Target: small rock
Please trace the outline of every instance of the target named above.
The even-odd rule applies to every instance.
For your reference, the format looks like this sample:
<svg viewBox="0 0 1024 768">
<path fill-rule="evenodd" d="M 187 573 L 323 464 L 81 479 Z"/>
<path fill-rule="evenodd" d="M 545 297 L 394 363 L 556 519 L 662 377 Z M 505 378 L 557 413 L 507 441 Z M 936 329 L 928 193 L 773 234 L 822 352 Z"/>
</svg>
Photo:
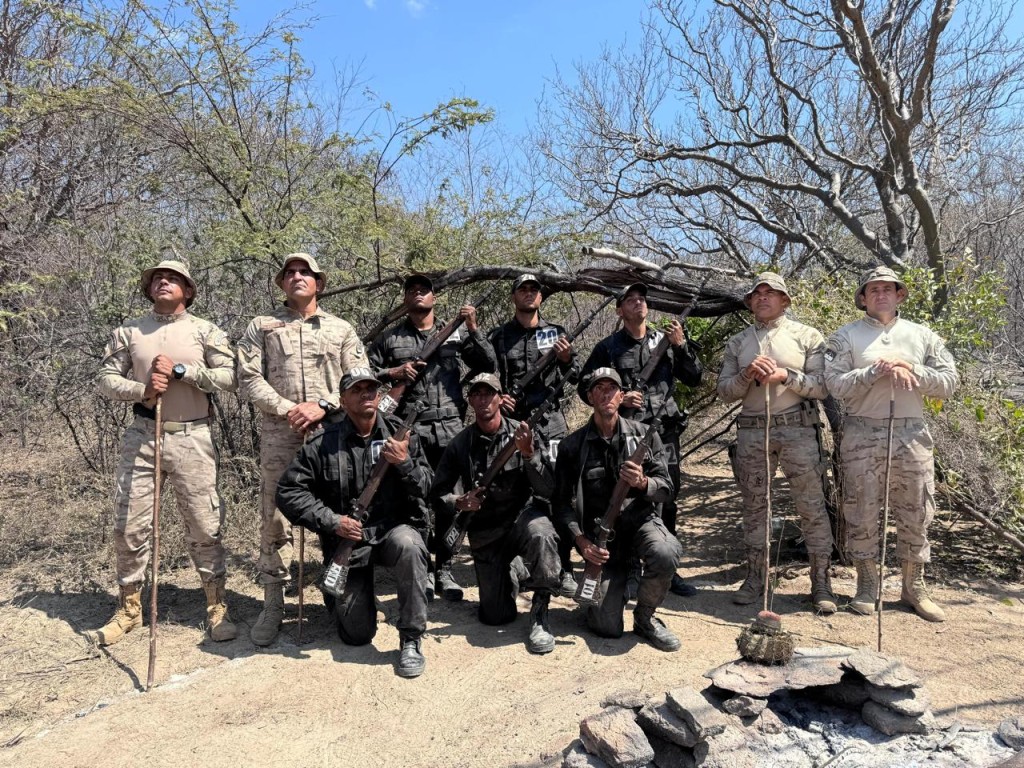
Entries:
<svg viewBox="0 0 1024 768">
<path fill-rule="evenodd" d="M 612 693 L 606 696 L 599 704 L 603 707 L 608 707 L 613 706 L 637 710 L 641 709 L 653 698 L 652 694 L 644 692 L 640 690 L 620 690 Z"/>
<path fill-rule="evenodd" d="M 680 687 L 667 692 L 667 701 L 672 710 L 689 725 L 699 739 L 705 739 L 723 732 L 729 723 L 725 716 L 720 712 L 701 694 L 689 687 Z"/>
<path fill-rule="evenodd" d="M 998 735 L 1006 745 L 1015 750 L 1024 750 L 1024 717 L 1016 717 L 1003 720 L 998 727 Z"/>
<path fill-rule="evenodd" d="M 783 733 L 786 729 L 786 725 L 772 709 L 766 708 L 761 714 L 755 724 L 756 729 L 762 734 L 771 735 L 775 735 Z"/>
<path fill-rule="evenodd" d="M 763 745 L 754 735 L 744 729 L 731 727 L 699 743 L 694 749 L 695 764 L 703 768 L 759 768 L 770 763 L 766 762 Z"/>
<path fill-rule="evenodd" d="M 648 734 L 648 738 L 655 753 L 653 763 L 656 768 L 696 768 L 696 762 L 692 751 L 676 744 Z"/>
<path fill-rule="evenodd" d="M 924 688 L 897 689 L 881 688 L 869 683 L 866 688 L 868 694 L 872 700 L 899 714 L 911 717 L 920 717 L 930 708 L 930 699 Z"/>
<path fill-rule="evenodd" d="M 761 714 L 768 704 L 765 699 L 751 697 L 744 695 L 739 695 L 728 700 L 723 704 L 723 708 L 728 712 L 741 718 L 750 717 L 755 717 Z"/>
<path fill-rule="evenodd" d="M 665 698 L 652 701 L 637 714 L 637 722 L 648 736 L 652 735 L 681 746 L 691 748 L 697 744 L 699 740 L 696 734 L 685 720 L 678 715 L 667 703 Z"/>
<path fill-rule="evenodd" d="M 596 755 L 614 768 L 641 768 L 653 759 L 654 753 L 643 731 L 636 722 L 634 714 L 630 709 L 618 708 L 609 708 L 600 713 L 584 719 L 580 724 L 580 735 L 584 746 L 592 755 Z"/>
<path fill-rule="evenodd" d="M 863 706 L 861 713 L 863 720 L 874 729 L 886 735 L 891 736 L 902 734 L 925 734 L 931 730 L 933 721 L 929 712 L 920 717 L 909 717 L 895 713 L 884 706 L 873 701 L 868 701 Z"/>
<path fill-rule="evenodd" d="M 842 662 L 851 654 L 848 650 L 831 647 L 821 648 L 795 648 L 793 660 L 784 665 L 769 666 L 743 661 L 736 661 L 725 664 L 706 672 L 704 676 L 712 680 L 716 687 L 738 694 L 764 698 L 779 690 L 796 690 L 839 683 L 843 677 Z"/>
<path fill-rule="evenodd" d="M 861 675 L 869 682 L 878 687 L 898 689 L 909 688 L 918 688 L 923 686 L 923 682 L 919 676 L 907 667 L 901 660 L 866 649 L 861 649 L 847 657 L 843 664 L 846 669 L 852 669 Z"/>
<path fill-rule="evenodd" d="M 598 757 L 588 753 L 580 740 L 575 740 L 566 750 L 562 764 L 562 768 L 609 768 L 607 763 Z"/>
</svg>

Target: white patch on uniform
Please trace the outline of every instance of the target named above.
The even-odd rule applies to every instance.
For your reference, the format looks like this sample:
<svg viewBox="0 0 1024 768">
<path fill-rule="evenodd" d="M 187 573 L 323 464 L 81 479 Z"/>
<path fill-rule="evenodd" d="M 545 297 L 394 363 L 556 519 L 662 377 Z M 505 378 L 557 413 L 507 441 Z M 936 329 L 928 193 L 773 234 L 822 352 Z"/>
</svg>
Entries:
<svg viewBox="0 0 1024 768">
<path fill-rule="evenodd" d="M 652 350 L 659 344 L 664 335 L 662 332 L 654 330 L 648 340 L 648 345 Z"/>
<path fill-rule="evenodd" d="M 446 341 L 445 343 L 457 343 L 461 341 L 461 334 L 460 329 L 456 329 Z"/>
<path fill-rule="evenodd" d="M 836 351 L 830 348 L 826 348 L 824 353 L 824 357 L 827 362 L 833 362 L 836 356 Z"/>
<path fill-rule="evenodd" d="M 370 447 L 371 460 L 374 464 L 378 459 L 385 442 L 384 440 L 375 440 L 371 442 Z"/>
<path fill-rule="evenodd" d="M 640 443 L 640 438 L 635 435 L 626 435 L 626 444 L 627 452 L 631 455 L 637 448 Z"/>
<path fill-rule="evenodd" d="M 543 352 L 552 348 L 557 340 L 559 335 L 558 330 L 553 327 L 538 329 L 535 334 L 538 350 Z"/>
<path fill-rule="evenodd" d="M 559 440 L 552 440 L 548 447 L 548 453 L 549 461 L 553 464 L 556 462 L 558 453 L 558 447 L 561 441 Z"/>
</svg>

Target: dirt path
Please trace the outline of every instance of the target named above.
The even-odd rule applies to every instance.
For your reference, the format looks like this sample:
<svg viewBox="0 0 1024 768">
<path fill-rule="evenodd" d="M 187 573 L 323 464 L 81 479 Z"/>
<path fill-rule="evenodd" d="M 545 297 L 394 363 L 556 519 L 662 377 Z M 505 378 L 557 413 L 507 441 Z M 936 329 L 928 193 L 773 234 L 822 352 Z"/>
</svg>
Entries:
<svg viewBox="0 0 1024 768">
<path fill-rule="evenodd" d="M 0 765 L 35 766 L 325 765 L 496 766 L 533 762 L 568 745 L 578 734 L 579 719 L 596 711 L 606 694 L 628 688 L 658 691 L 684 684 L 702 688 L 704 671 L 735 657 L 735 636 L 751 614 L 727 600 L 741 578 L 734 488 L 718 467 L 685 477 L 688 542 L 683 571 L 702 591 L 696 599 L 669 597 L 662 615 L 684 641 L 681 652 L 665 655 L 628 635 L 614 642 L 590 636 L 570 600 L 555 598 L 551 622 L 559 644 L 550 656 L 534 657 L 525 651 L 526 615 L 504 630 L 481 626 L 475 618 L 475 590 L 463 604 L 433 603 L 425 648 L 427 673 L 411 682 L 394 676 L 398 632 L 386 621 L 396 614 L 395 592 L 385 577 L 381 584 L 382 626 L 371 647 L 349 648 L 338 642 L 312 587 L 306 645 L 295 645 L 294 609 L 278 644 L 259 651 L 247 640 L 247 629 L 260 610 L 257 589 L 236 566 L 228 586 L 241 631 L 239 640 L 217 645 L 201 638 L 202 600 L 190 570 L 178 569 L 161 589 L 160 660 L 154 692 L 138 693 L 146 673 L 148 635 L 138 631 L 108 651 L 96 653 L 79 633 L 101 622 L 112 608 L 110 595 L 63 591 L 60 582 L 32 570 L 33 590 L 24 589 L 28 565 L 3 575 L 0 589 L 12 598 L 0 603 L 0 746 Z M 891 602 L 885 615 L 884 651 L 901 657 L 925 676 L 937 717 L 990 724 L 1024 711 L 1020 680 L 1024 658 L 1024 586 L 955 579 L 939 544 L 937 570 L 949 583 L 934 592 L 951 617 L 945 625 L 928 624 Z M 786 568 L 774 606 L 803 645 L 875 646 L 876 622 L 844 612 L 828 618 L 813 616 L 804 597 L 809 587 L 806 564 L 791 562 Z M 852 572 L 836 568 L 836 591 L 847 598 L 853 591 Z M 898 596 L 898 574 L 887 579 L 887 595 Z M 465 583 L 471 581 L 470 565 L 464 561 L 456 568 Z M 985 535 L 972 526 L 963 533 L 983 540 Z"/>
</svg>

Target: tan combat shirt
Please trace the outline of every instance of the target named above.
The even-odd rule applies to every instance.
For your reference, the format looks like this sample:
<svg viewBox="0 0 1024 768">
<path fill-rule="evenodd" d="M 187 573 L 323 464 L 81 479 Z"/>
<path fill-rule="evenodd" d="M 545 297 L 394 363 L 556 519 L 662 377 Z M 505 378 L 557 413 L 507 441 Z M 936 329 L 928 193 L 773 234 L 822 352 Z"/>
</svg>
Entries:
<svg viewBox="0 0 1024 768">
<path fill-rule="evenodd" d="M 339 404 L 339 384 L 344 373 L 354 367 L 369 367 L 364 348 L 355 331 L 348 322 L 318 308 L 314 314 L 306 318 L 283 304 L 269 314 L 256 317 L 251 321 L 238 345 L 238 375 L 240 392 L 264 413 L 283 418 L 296 404 L 324 399 L 337 408 Z"/>
<path fill-rule="evenodd" d="M 921 386 L 911 391 L 895 390 L 894 417 L 899 418 L 923 418 L 923 396 L 947 398 L 956 390 L 959 380 L 954 361 L 941 339 L 930 329 L 897 317 L 887 325 L 867 315 L 860 320 L 842 327 L 829 338 L 825 353 L 827 386 L 832 395 L 843 401 L 849 416 L 884 419 L 889 417 L 890 377 L 876 372 L 873 365 L 879 358 L 899 359 L 911 364 Z"/>
<path fill-rule="evenodd" d="M 730 339 L 725 348 L 724 359 L 717 386 L 717 392 L 724 402 L 742 401 L 741 414 L 745 416 L 763 415 L 765 411 L 765 396 L 763 387 L 755 386 L 755 379 L 747 377 L 742 371 L 760 354 L 773 358 L 778 366 L 789 370 L 785 382 L 770 384 L 771 412 L 775 415 L 796 409 L 805 399 L 823 399 L 827 394 L 824 378 L 824 336 L 813 328 L 783 316 L 767 324 L 755 323 Z"/>
<path fill-rule="evenodd" d="M 100 368 L 98 383 L 100 391 L 110 399 L 142 403 L 151 408 L 154 403 L 143 400 L 154 357 L 160 354 L 166 355 L 175 363 L 185 364 L 185 373 L 181 381 L 171 377 L 168 388 L 163 397 L 162 418 L 168 421 L 190 421 L 207 417 L 209 406 L 207 394 L 217 391 L 235 391 L 234 355 L 226 335 L 212 323 L 185 312 L 173 315 L 164 315 L 152 312 L 147 315 L 130 321 L 114 330 L 104 352 Z"/>
</svg>

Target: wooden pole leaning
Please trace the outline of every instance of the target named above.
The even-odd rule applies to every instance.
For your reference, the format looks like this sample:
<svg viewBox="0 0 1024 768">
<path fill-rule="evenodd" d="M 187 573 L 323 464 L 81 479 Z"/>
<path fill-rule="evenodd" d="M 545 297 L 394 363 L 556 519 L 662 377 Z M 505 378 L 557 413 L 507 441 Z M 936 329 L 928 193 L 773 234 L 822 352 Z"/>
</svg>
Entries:
<svg viewBox="0 0 1024 768">
<path fill-rule="evenodd" d="M 771 559 L 770 555 L 771 541 L 772 511 L 772 468 L 770 454 L 770 430 L 771 420 L 770 383 L 766 380 L 763 384 L 765 396 L 764 452 L 766 476 L 765 537 L 764 548 L 763 611 L 769 611 L 769 590 L 771 578 L 770 571 Z"/>
<path fill-rule="evenodd" d="M 890 388 L 889 411 L 887 432 L 882 518 L 880 537 L 880 548 L 878 570 L 878 582 L 876 599 L 877 605 L 877 652 L 882 653 L 883 619 L 883 584 L 886 549 L 886 541 L 890 508 L 890 492 L 894 423 L 895 397 L 895 383 L 890 371 Z"/>
<path fill-rule="evenodd" d="M 150 690 L 154 681 L 157 651 L 158 585 L 160 536 L 159 531 L 159 519 L 162 478 L 162 440 L 163 434 L 162 411 L 162 393 L 156 397 L 155 414 L 154 461 L 154 487 L 151 530 L 151 554 L 150 563 L 151 571 L 149 652 L 146 691 Z"/>
</svg>

